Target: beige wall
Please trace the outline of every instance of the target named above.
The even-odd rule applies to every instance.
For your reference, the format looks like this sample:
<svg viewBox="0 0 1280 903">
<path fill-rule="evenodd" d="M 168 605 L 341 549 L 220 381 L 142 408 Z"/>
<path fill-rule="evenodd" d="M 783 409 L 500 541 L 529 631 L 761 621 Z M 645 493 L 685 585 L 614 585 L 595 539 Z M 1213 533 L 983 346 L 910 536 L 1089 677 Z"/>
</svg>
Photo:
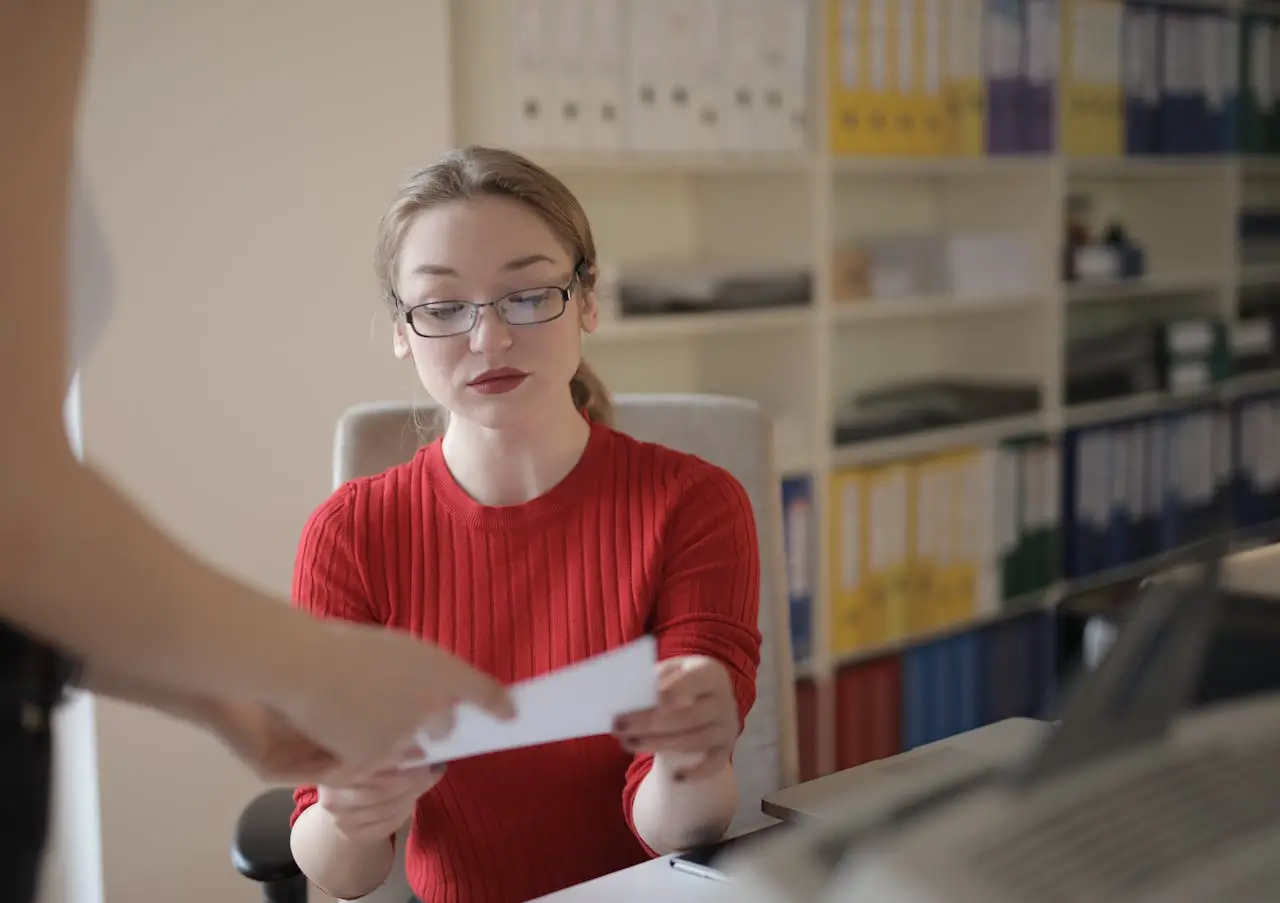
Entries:
<svg viewBox="0 0 1280 903">
<path fill-rule="evenodd" d="M 84 374 L 85 450 L 179 538 L 255 583 L 286 593 L 295 544 L 305 516 L 330 489 L 330 442 L 335 417 L 353 401 L 412 395 L 412 374 L 392 360 L 369 263 L 374 223 L 402 174 L 448 146 L 450 121 L 447 0 L 228 0 L 224 2 L 115 0 L 98 4 L 83 120 L 81 156 L 102 210 L 117 271 L 117 309 L 108 336 Z M 202 903 L 255 900 L 254 889 L 230 869 L 227 844 L 238 809 L 258 789 L 253 778 L 208 738 L 149 714 L 101 703 L 97 715 L 106 902 L 117 903 L 171 899 Z"/>
</svg>

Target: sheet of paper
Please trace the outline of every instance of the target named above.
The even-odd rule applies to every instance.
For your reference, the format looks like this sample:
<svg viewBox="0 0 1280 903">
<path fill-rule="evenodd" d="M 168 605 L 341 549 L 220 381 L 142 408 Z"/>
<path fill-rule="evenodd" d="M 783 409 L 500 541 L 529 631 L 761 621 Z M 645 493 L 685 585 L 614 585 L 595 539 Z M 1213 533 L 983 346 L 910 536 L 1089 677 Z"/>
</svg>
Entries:
<svg viewBox="0 0 1280 903">
<path fill-rule="evenodd" d="M 503 722 L 468 704 L 459 707 L 453 732 L 446 739 L 431 741 L 424 732 L 418 739 L 421 754 L 406 762 L 404 767 L 446 762 L 484 753 L 556 741 L 610 733 L 616 717 L 625 713 L 649 708 L 657 704 L 656 666 L 656 641 L 648 635 L 616 649 L 512 686 L 512 695 L 517 714 L 512 721 Z"/>
</svg>

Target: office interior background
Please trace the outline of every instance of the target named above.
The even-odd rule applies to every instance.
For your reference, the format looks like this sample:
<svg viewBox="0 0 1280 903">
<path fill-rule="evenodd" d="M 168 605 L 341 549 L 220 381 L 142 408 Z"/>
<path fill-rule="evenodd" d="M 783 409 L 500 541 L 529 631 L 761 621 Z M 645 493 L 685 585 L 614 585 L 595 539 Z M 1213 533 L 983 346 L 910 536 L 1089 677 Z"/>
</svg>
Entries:
<svg viewBox="0 0 1280 903">
<path fill-rule="evenodd" d="M 1280 6 L 1262 3 L 1129 4 L 1111 0 L 308 0 L 152 3 L 97 3 L 82 115 L 81 163 L 106 220 L 118 305 L 106 341 L 81 375 L 84 450 L 175 533 L 218 563 L 283 595 L 304 517 L 330 490 L 332 428 L 345 407 L 365 400 L 424 399 L 410 366 L 396 362 L 370 268 L 374 224 L 402 177 L 450 147 L 475 141 L 521 149 L 565 179 L 586 206 L 600 248 L 606 320 L 585 351 L 613 392 L 712 392 L 755 398 L 774 415 L 787 544 L 802 779 L 826 773 L 1053 702 L 1069 650 L 1062 624 L 1072 599 L 1166 565 L 1218 528 L 1257 542 L 1280 514 L 1280 353 L 1275 339 L 1280 256 Z M 211 739 L 154 715 L 104 701 L 80 701 L 64 715 L 60 825 L 45 896 L 50 902 L 179 898 L 199 903 L 254 899 L 258 889 L 234 873 L 226 856 L 232 823 L 259 786 Z"/>
</svg>

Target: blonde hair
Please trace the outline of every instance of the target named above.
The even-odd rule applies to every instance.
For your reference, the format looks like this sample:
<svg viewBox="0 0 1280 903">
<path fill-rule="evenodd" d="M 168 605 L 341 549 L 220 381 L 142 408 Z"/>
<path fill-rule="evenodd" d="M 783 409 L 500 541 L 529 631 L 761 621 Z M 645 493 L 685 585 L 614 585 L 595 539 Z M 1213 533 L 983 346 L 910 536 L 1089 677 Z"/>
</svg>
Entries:
<svg viewBox="0 0 1280 903">
<path fill-rule="evenodd" d="M 593 289 L 596 279 L 596 248 L 586 213 L 572 193 L 558 178 L 524 157 L 507 150 L 475 146 L 450 151 L 439 160 L 409 177 L 380 221 L 377 232 L 375 265 L 383 299 L 394 317 L 404 309 L 397 290 L 400 252 L 405 234 L 421 212 L 447 202 L 497 196 L 518 201 L 540 216 L 574 259 L 578 283 L 582 292 Z M 590 419 L 610 425 L 613 418 L 612 402 L 601 380 L 585 361 L 581 361 L 569 385 L 575 407 L 585 411 Z"/>
</svg>

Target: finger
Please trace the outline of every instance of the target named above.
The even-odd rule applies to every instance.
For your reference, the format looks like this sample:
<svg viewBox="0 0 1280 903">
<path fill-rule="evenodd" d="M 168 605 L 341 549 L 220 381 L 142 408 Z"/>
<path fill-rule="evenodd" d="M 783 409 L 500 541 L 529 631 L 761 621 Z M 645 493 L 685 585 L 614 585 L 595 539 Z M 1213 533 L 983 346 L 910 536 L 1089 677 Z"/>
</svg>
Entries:
<svg viewBox="0 0 1280 903">
<path fill-rule="evenodd" d="M 388 810 L 380 813 L 372 812 L 356 815 L 343 815 L 335 818 L 335 823 L 344 834 L 355 840 L 373 840 L 391 837 L 412 814 L 410 809 L 408 816 L 402 811 Z"/>
<path fill-rule="evenodd" d="M 408 786 L 416 788 L 430 788 L 442 778 L 446 772 L 446 766 L 443 762 L 433 764 L 425 764 L 412 767 L 403 771 L 404 778 Z"/>
<path fill-rule="evenodd" d="M 388 833 L 391 833 L 411 815 L 414 807 L 415 799 L 402 797 L 395 800 L 386 801 L 374 806 L 368 806 L 342 814 L 343 824 L 361 832 L 368 832 L 374 828 L 389 828 Z"/>
<path fill-rule="evenodd" d="M 364 766 L 355 765 L 340 760 L 320 779 L 314 782 L 338 790 L 346 790 L 368 782 L 376 771 Z"/>
<path fill-rule="evenodd" d="M 354 813 L 368 809 L 375 809 L 388 803 L 403 800 L 406 796 L 415 795 L 423 780 L 412 781 L 401 776 L 397 775 L 392 777 L 383 777 L 378 780 L 367 780 L 336 791 L 332 797 L 332 804 L 327 807 L 332 810 L 347 813 Z"/>
<path fill-rule="evenodd" d="M 657 681 L 660 688 L 679 678 L 686 670 L 686 661 L 684 657 L 677 657 L 660 660 L 657 665 Z"/>
<path fill-rule="evenodd" d="M 465 670 L 459 682 L 458 701 L 469 701 L 503 721 L 513 719 L 516 714 L 514 702 L 507 687 L 491 676 L 464 665 Z"/>
<path fill-rule="evenodd" d="M 715 693 L 720 687 L 724 674 L 724 670 L 711 660 L 699 658 L 695 660 L 686 659 L 680 660 L 678 669 L 674 668 L 660 679 L 658 689 L 659 705 L 677 705 L 688 704 Z"/>
<path fill-rule="evenodd" d="M 712 723 L 690 731 L 660 735 L 650 735 L 624 739 L 623 746 L 632 752 L 693 753 L 701 753 L 722 744 L 724 740 L 723 733 L 719 725 Z"/>
<path fill-rule="evenodd" d="M 453 706 L 448 706 L 429 716 L 423 725 L 429 740 L 438 742 L 447 738 L 454 728 L 455 722 L 455 711 Z"/>
<path fill-rule="evenodd" d="M 716 720 L 714 700 L 707 698 L 686 706 L 665 706 L 621 719 L 614 732 L 620 736 L 631 736 L 685 732 Z"/>
</svg>

